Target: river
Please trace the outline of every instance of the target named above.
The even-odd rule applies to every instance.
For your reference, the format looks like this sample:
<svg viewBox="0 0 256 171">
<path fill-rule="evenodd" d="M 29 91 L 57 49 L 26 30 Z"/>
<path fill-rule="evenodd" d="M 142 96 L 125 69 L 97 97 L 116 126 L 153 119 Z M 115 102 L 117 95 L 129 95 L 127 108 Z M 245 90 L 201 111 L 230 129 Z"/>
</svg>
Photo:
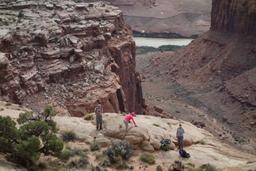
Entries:
<svg viewBox="0 0 256 171">
<path fill-rule="evenodd" d="M 188 45 L 193 39 L 180 38 L 175 39 L 177 38 L 155 38 L 139 37 L 134 37 L 135 43 L 136 41 L 136 45 L 137 47 L 144 46 L 149 46 L 157 48 L 164 45 L 169 45 L 184 46 Z"/>
</svg>

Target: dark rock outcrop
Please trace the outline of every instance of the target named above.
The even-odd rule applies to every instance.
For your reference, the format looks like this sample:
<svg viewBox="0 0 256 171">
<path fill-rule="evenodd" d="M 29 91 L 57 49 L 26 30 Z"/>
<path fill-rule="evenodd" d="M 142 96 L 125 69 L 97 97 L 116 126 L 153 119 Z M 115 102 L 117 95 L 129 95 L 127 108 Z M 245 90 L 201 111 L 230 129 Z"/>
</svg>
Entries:
<svg viewBox="0 0 256 171">
<path fill-rule="evenodd" d="M 99 99 L 103 104 L 105 112 L 110 112 L 131 111 L 142 112 L 142 93 L 139 76 L 135 70 L 135 47 L 131 31 L 124 21 L 120 10 L 103 2 L 87 3 L 71 1 L 29 1 L 25 0 L 11 2 L 5 1 L 1 1 L 0 7 L 1 11 L 0 30 L 1 28 L 0 45 L 0 95 L 2 99 L 28 105 L 36 110 L 40 110 L 45 104 L 51 104 L 61 111 L 68 111 L 73 115 L 82 117 L 84 113 L 93 111 L 95 102 Z"/>
<path fill-rule="evenodd" d="M 212 13 L 211 30 L 219 31 L 224 32 L 229 32 L 243 34 L 256 34 L 256 1 L 252 0 L 230 0 L 226 1 L 220 0 L 213 0 L 212 5 Z"/>
</svg>

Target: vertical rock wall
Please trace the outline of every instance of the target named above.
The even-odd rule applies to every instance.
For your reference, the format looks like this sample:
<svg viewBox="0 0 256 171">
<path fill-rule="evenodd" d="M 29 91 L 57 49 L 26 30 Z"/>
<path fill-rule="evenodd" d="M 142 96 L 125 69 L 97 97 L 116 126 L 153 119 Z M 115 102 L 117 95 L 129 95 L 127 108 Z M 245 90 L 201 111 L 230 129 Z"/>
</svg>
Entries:
<svg viewBox="0 0 256 171">
<path fill-rule="evenodd" d="M 256 34 L 256 1 L 254 0 L 213 0 L 212 3 L 212 9 L 211 30 L 220 31 L 230 32 L 233 33 L 252 34 Z"/>
</svg>

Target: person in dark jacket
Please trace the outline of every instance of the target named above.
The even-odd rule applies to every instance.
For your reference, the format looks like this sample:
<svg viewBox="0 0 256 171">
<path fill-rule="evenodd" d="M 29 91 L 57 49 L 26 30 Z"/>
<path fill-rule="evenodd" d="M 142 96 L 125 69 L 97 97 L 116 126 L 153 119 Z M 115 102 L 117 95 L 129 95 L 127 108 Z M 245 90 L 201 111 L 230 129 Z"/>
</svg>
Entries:
<svg viewBox="0 0 256 171">
<path fill-rule="evenodd" d="M 178 144 L 179 150 L 183 150 L 183 146 L 184 134 L 185 133 L 184 129 L 183 129 L 181 124 L 180 123 L 176 133 L 176 137 L 178 141 Z"/>
<path fill-rule="evenodd" d="M 99 100 L 97 100 L 97 102 L 94 112 L 95 110 L 96 120 L 96 129 L 98 130 L 102 130 L 102 121 L 103 123 L 102 117 L 103 109 L 101 104 Z"/>
</svg>

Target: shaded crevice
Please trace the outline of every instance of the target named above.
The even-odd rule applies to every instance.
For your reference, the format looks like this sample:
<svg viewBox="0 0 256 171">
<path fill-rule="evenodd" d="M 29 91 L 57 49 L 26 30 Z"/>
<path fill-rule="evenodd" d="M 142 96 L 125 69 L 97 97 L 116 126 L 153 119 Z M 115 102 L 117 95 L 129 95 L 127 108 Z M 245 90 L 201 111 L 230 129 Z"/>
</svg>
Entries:
<svg viewBox="0 0 256 171">
<path fill-rule="evenodd" d="M 123 97 L 121 89 L 118 89 L 116 93 L 118 99 L 118 103 L 120 111 L 121 112 L 125 112 L 125 109 Z"/>
</svg>

